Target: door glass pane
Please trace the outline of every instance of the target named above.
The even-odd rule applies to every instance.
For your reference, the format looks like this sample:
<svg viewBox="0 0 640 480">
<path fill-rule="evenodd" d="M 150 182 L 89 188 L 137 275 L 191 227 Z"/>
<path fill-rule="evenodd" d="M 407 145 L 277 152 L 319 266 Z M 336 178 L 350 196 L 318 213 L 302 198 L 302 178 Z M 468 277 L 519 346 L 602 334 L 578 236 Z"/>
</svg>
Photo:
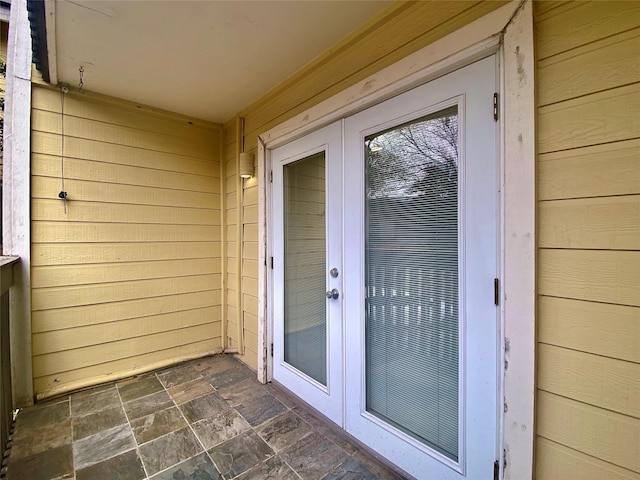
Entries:
<svg viewBox="0 0 640 480">
<path fill-rule="evenodd" d="M 285 165 L 283 173 L 284 195 L 284 335 L 284 358 L 287 363 L 326 386 L 326 246 L 325 207 L 325 153 L 321 152 L 304 159 Z"/>
<path fill-rule="evenodd" d="M 366 187 L 365 191 L 366 265 L 367 304 L 366 309 L 367 410 L 406 433 L 453 459 L 458 458 L 458 131 L 457 106 L 365 138 Z"/>
</svg>

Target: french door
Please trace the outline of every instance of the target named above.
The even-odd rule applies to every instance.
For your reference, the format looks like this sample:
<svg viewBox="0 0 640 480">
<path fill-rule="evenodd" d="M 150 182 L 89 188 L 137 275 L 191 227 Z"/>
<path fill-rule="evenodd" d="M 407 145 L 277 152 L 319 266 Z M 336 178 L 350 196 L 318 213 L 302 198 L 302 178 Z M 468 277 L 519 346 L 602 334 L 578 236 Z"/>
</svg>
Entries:
<svg viewBox="0 0 640 480">
<path fill-rule="evenodd" d="M 273 299 L 274 323 L 274 378 L 335 422 L 342 426 L 343 359 L 342 334 L 343 325 L 340 293 L 342 289 L 342 135 L 341 123 L 337 122 L 274 151 L 272 155 L 273 189 L 273 246 L 274 266 Z M 334 290 L 338 298 L 327 298 L 327 293 Z"/>
<path fill-rule="evenodd" d="M 490 478 L 497 455 L 499 319 L 493 293 L 498 266 L 497 251 L 498 168 L 492 104 L 496 83 L 496 57 L 489 57 L 344 119 L 272 152 L 273 186 L 273 274 L 274 378 L 364 443 L 416 478 Z"/>
</svg>

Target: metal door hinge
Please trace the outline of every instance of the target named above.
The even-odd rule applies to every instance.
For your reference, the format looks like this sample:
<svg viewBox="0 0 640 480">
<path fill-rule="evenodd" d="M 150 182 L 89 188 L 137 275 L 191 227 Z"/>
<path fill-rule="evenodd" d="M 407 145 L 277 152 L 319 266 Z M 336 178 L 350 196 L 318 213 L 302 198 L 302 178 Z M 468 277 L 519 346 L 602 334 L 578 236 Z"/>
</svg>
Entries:
<svg viewBox="0 0 640 480">
<path fill-rule="evenodd" d="M 274 269 L 274 258 L 275 257 L 271 256 L 271 260 L 270 261 L 271 265 L 271 269 Z"/>
<path fill-rule="evenodd" d="M 270 345 L 270 352 L 272 358 L 274 355 L 274 345 L 272 342 Z"/>
<path fill-rule="evenodd" d="M 495 121 L 497 121 L 499 117 L 498 112 L 498 100 L 499 98 L 498 93 L 494 93 L 493 96 L 493 117 Z"/>
<path fill-rule="evenodd" d="M 499 480 L 500 467 L 499 462 L 497 459 L 494 463 L 493 474 L 493 479 L 495 480 Z"/>
<path fill-rule="evenodd" d="M 273 172 L 271 169 L 269 173 L 269 178 L 271 184 L 273 181 Z"/>
<path fill-rule="evenodd" d="M 500 290 L 499 279 L 495 277 L 494 282 L 494 303 L 497 307 L 500 303 L 499 304 L 500 297 Z"/>
</svg>

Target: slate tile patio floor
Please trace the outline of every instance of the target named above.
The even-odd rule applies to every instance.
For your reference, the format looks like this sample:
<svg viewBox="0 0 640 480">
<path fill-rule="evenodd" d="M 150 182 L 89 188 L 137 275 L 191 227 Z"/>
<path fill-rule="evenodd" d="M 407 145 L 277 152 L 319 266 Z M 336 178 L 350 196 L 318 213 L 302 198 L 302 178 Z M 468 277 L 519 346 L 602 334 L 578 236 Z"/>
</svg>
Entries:
<svg viewBox="0 0 640 480">
<path fill-rule="evenodd" d="M 18 415 L 7 470 L 7 480 L 49 480 L 56 479 L 101 480 L 273 479 L 277 480 L 398 479 L 402 478 L 350 440 L 335 427 L 306 406 L 273 385 L 260 385 L 253 372 L 236 359 L 225 355 L 217 355 L 49 401 L 21 411 Z"/>
</svg>

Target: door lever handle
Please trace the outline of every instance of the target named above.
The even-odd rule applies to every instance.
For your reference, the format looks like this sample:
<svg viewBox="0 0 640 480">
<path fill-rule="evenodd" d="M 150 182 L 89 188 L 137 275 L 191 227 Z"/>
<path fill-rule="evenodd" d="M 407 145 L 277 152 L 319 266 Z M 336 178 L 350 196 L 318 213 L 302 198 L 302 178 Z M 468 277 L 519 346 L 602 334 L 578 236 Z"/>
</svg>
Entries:
<svg viewBox="0 0 640 480">
<path fill-rule="evenodd" d="M 339 291 L 335 288 L 331 290 L 326 292 L 326 298 L 329 299 L 338 299 L 339 297 Z"/>
</svg>

